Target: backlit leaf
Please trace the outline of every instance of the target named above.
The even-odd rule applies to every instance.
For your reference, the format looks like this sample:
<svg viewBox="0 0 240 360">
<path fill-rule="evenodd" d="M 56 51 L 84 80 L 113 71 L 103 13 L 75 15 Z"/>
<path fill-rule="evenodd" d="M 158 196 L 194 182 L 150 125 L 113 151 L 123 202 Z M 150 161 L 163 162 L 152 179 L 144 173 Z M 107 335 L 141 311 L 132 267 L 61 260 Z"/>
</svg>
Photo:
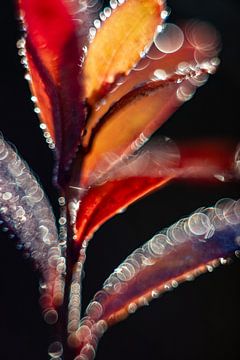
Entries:
<svg viewBox="0 0 240 360">
<path fill-rule="evenodd" d="M 181 144 L 178 151 L 175 145 L 168 140 L 164 143 L 156 144 L 152 146 L 147 145 L 147 151 L 144 147 L 140 155 L 129 159 L 122 164 L 118 163 L 117 167 L 105 175 L 101 175 L 101 170 L 95 177 L 95 182 L 89 189 L 78 188 L 77 183 L 72 183 L 70 199 L 80 200 L 79 208 L 77 211 L 75 227 L 78 246 L 86 239 L 90 238 L 100 225 L 116 214 L 125 210 L 125 208 L 137 200 L 156 190 L 161 188 L 172 180 L 185 180 L 189 179 L 204 182 L 215 182 L 233 180 L 237 179 L 239 175 L 234 167 L 235 146 L 233 141 L 198 141 Z"/>
<path fill-rule="evenodd" d="M 66 1 L 51 0 L 53 1 L 41 0 L 20 0 L 20 9 L 26 29 L 26 52 L 28 63 L 29 71 L 32 82 L 31 86 L 33 93 L 36 97 L 36 103 L 40 113 L 41 120 L 45 123 L 50 134 L 56 145 L 57 156 L 62 168 L 66 167 L 74 154 L 80 141 L 81 132 L 85 122 L 85 112 L 83 102 L 83 91 L 80 82 L 80 72 L 81 58 L 83 58 L 83 51 L 81 48 L 83 39 L 78 33 L 77 25 L 70 13 L 70 9 Z"/>
<path fill-rule="evenodd" d="M 171 37 L 168 41 L 164 40 L 164 44 L 161 44 L 161 38 L 156 37 L 156 45 L 153 43 L 149 51 L 132 70 L 127 76 L 124 76 L 116 81 L 113 88 L 104 98 L 104 100 L 98 102 L 92 107 L 90 115 L 87 120 L 86 127 L 86 133 L 83 139 L 83 146 L 87 147 L 95 128 L 104 115 L 114 103 L 118 101 L 135 87 L 140 84 L 152 80 L 164 80 L 176 74 L 183 74 L 191 69 L 199 67 L 207 66 L 213 70 L 215 66 L 220 60 L 216 57 L 219 51 L 219 37 L 216 31 L 209 24 L 202 22 L 188 22 L 180 27 L 175 26 L 172 32 Z M 169 51 L 170 47 L 176 51 L 169 53 L 163 52 L 164 48 Z M 182 40 L 179 44 L 178 33 L 182 34 Z M 166 30 L 163 29 L 160 34 L 164 35 Z M 202 83 L 200 78 L 200 83 L 204 84 L 204 75 L 202 81 Z M 167 24 L 166 29 L 170 26 L 174 24 Z M 202 31 L 205 35 L 202 40 Z M 160 51 L 157 45 L 163 50 Z M 193 42 L 192 38 L 196 39 Z M 205 81 L 208 79 L 205 76 Z"/>
<path fill-rule="evenodd" d="M 161 21 L 160 13 L 164 6 L 164 2 L 156 0 L 128 0 L 116 8 L 103 24 L 101 28 L 98 30 L 94 39 L 89 46 L 86 61 L 84 67 L 86 97 L 91 105 L 106 94 L 116 78 L 127 73 L 132 68 L 135 63 L 139 61 L 141 52 L 151 43 L 157 26 Z"/>
</svg>

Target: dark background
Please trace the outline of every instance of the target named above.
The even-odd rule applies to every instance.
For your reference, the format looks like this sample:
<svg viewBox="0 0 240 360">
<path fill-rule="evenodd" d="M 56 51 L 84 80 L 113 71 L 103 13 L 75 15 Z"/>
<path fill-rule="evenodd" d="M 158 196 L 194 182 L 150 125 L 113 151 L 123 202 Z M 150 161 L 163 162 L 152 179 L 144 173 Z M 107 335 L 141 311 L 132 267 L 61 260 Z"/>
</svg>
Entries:
<svg viewBox="0 0 240 360">
<path fill-rule="evenodd" d="M 100 342 L 97 355 L 98 360 L 116 359 L 183 360 L 235 360 L 239 359 L 240 297 L 240 271 L 239 260 L 234 259 L 231 265 L 222 266 L 212 273 L 204 275 L 192 282 L 181 285 L 178 289 L 163 296 L 124 321 L 108 331 Z M 173 9 L 169 20 L 196 18 L 209 21 L 218 28 L 223 40 L 222 62 L 217 74 L 210 79 L 207 85 L 200 89 L 193 99 L 187 103 L 161 128 L 160 133 L 176 140 L 188 138 L 232 136 L 239 137 L 239 82 L 240 46 L 239 48 L 240 4 L 238 0 L 172 0 L 167 3 Z M 212 186 L 188 184 L 173 184 L 131 206 L 128 211 L 107 222 L 98 232 L 89 247 L 84 286 L 84 305 L 88 302 L 114 268 L 134 249 L 146 241 L 158 230 L 171 224 L 200 206 L 209 206 L 222 197 L 239 198 L 239 186 L 230 184 Z M 48 328 L 43 322 L 38 304 L 38 282 L 37 273 L 32 271 L 31 260 L 23 260 L 23 254 L 16 249 L 16 243 L 8 238 L 7 234 L 1 233 L 0 270 L 0 359 L 11 360 L 47 360 Z M 6 138 L 17 146 L 19 152 L 38 176 L 56 210 L 57 194 L 51 184 L 52 154 L 45 143 L 38 125 L 38 120 L 33 110 L 27 83 L 23 78 L 24 72 L 20 64 L 15 45 L 19 33 L 13 9 L 13 1 L 1 0 L 0 10 L 1 42 L 1 59 L 3 63 L 1 67 L 1 130 Z"/>
</svg>

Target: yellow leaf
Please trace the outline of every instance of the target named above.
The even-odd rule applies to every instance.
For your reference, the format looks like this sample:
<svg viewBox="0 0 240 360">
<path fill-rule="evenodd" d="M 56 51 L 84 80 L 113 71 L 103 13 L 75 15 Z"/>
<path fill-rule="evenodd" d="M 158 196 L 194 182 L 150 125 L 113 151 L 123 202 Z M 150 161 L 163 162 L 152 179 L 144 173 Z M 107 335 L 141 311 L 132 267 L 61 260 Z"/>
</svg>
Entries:
<svg viewBox="0 0 240 360">
<path fill-rule="evenodd" d="M 129 0 L 113 11 L 112 15 L 103 23 L 102 27 L 98 30 L 95 38 L 91 43 L 89 47 L 84 68 L 86 96 L 90 104 L 104 96 L 111 86 L 111 85 L 117 77 L 127 73 L 141 57 L 141 53 L 151 44 L 157 25 L 161 23 L 161 12 L 164 6 L 164 1 L 158 0 Z"/>
</svg>

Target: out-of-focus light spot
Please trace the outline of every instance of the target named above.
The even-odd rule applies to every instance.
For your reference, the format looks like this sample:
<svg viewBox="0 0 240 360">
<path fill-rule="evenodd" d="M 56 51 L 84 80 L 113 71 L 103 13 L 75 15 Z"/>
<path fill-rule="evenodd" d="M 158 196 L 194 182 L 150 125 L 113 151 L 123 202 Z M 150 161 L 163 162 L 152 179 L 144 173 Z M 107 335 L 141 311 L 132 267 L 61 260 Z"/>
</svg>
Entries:
<svg viewBox="0 0 240 360">
<path fill-rule="evenodd" d="M 112 9 L 116 9 L 118 5 L 118 4 L 117 0 L 110 0 L 110 6 Z"/>
<path fill-rule="evenodd" d="M 106 7 L 105 9 L 104 7 L 104 14 L 106 17 L 107 18 L 111 16 L 111 8 L 110 7 Z"/>
<path fill-rule="evenodd" d="M 31 81 L 31 77 L 29 73 L 28 73 L 27 74 L 26 73 L 24 77 L 27 81 Z"/>
<path fill-rule="evenodd" d="M 199 87 L 204 85 L 207 81 L 209 77 L 209 75 L 205 73 L 202 74 L 198 75 L 197 75 L 189 79 L 189 82 L 193 85 Z"/>
<path fill-rule="evenodd" d="M 44 319 L 47 324 L 51 325 L 55 324 L 58 320 L 58 315 L 56 311 L 52 309 L 48 310 L 48 311 L 44 313 Z"/>
<path fill-rule="evenodd" d="M 155 45 L 154 43 L 151 48 L 147 54 L 147 58 L 154 60 L 159 60 L 164 57 L 166 56 L 166 54 L 160 51 Z"/>
<path fill-rule="evenodd" d="M 94 25 L 96 29 L 99 29 L 101 26 L 101 21 L 98 19 L 97 18 L 94 22 Z"/>
<path fill-rule="evenodd" d="M 10 200 L 12 197 L 12 193 L 10 192 L 5 192 L 2 196 L 3 200 Z"/>
<path fill-rule="evenodd" d="M 22 38 L 18 40 L 16 44 L 17 48 L 20 49 L 25 47 L 25 44 L 26 42 L 24 38 Z"/>
<path fill-rule="evenodd" d="M 105 21 L 106 19 L 106 17 L 104 13 L 102 12 L 100 12 L 99 16 L 101 21 Z"/>
<path fill-rule="evenodd" d="M 47 128 L 46 124 L 42 123 L 39 125 L 42 130 L 45 130 Z"/>
<path fill-rule="evenodd" d="M 57 341 L 50 344 L 50 345 L 48 349 L 48 354 L 54 359 L 60 358 L 58 357 L 61 356 L 63 352 L 63 347 L 61 343 Z"/>
<path fill-rule="evenodd" d="M 161 69 L 158 69 L 154 71 L 154 75 L 157 79 L 158 80 L 166 80 L 167 76 L 167 75 L 166 71 Z"/>
<path fill-rule="evenodd" d="M 149 65 L 149 60 L 146 58 L 143 59 L 135 66 L 133 70 L 136 71 L 140 71 L 146 69 Z"/>
<path fill-rule="evenodd" d="M 136 312 L 137 308 L 137 305 L 134 303 L 130 303 L 128 307 L 128 311 L 129 313 L 133 313 Z"/>
<path fill-rule="evenodd" d="M 180 86 L 177 91 L 177 97 L 180 101 L 184 102 L 190 100 L 196 91 L 194 87 L 189 85 L 189 87 L 187 84 Z"/>
<path fill-rule="evenodd" d="M 60 206 L 66 205 L 65 204 L 66 202 L 64 197 L 59 197 L 58 200 Z"/>
<path fill-rule="evenodd" d="M 169 15 L 170 15 L 171 11 L 171 9 L 169 8 L 167 8 L 161 12 L 161 18 L 164 20 L 166 20 Z"/>
<path fill-rule="evenodd" d="M 65 225 L 66 223 L 66 218 L 64 217 L 60 217 L 59 220 L 59 224 L 61 225 Z"/>
<path fill-rule="evenodd" d="M 40 109 L 41 108 L 35 107 L 34 110 L 35 113 L 38 114 L 41 112 Z"/>
<path fill-rule="evenodd" d="M 162 31 L 158 32 L 155 37 L 154 41 L 155 45 L 158 49 L 164 53 L 173 53 L 180 49 L 182 46 L 184 42 L 184 36 L 183 32 L 179 27 L 174 24 L 169 23 L 164 26 Z"/>
<path fill-rule="evenodd" d="M 91 27 L 89 30 L 89 34 L 90 40 L 93 40 L 95 37 L 97 30 L 95 27 Z"/>
<path fill-rule="evenodd" d="M 43 135 L 46 139 L 49 138 L 50 138 L 50 133 L 46 131 L 46 132 L 43 133 Z"/>
<path fill-rule="evenodd" d="M 203 213 L 195 213 L 189 217 L 188 221 L 188 225 L 191 232 L 195 235 L 203 235 L 207 233 L 211 227 L 211 224 L 209 219 L 207 215 Z"/>
<path fill-rule="evenodd" d="M 199 50 L 204 51 L 210 52 L 212 51 L 216 52 L 216 48 L 220 43 L 220 39 L 219 35 L 217 31 L 213 26 L 206 22 L 202 22 L 194 20 L 190 21 L 186 27 L 186 36 L 190 44 Z"/>
<path fill-rule="evenodd" d="M 234 160 L 234 164 L 235 168 L 238 173 L 239 176 L 240 174 L 240 143 L 237 147 L 235 154 Z"/>
</svg>

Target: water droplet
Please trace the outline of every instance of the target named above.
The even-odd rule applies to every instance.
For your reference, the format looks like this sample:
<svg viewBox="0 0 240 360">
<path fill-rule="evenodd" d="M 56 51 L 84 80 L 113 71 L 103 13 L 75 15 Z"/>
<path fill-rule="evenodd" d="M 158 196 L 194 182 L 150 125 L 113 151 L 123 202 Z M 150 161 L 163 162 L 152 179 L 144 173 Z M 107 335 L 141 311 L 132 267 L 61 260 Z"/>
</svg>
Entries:
<svg viewBox="0 0 240 360">
<path fill-rule="evenodd" d="M 137 309 L 137 305 L 134 303 L 130 303 L 128 307 L 128 311 L 131 315 L 131 313 L 135 313 Z"/>
<path fill-rule="evenodd" d="M 223 265 L 227 264 L 227 260 L 224 258 L 220 258 L 219 260 L 222 265 Z"/>
<path fill-rule="evenodd" d="M 43 130 L 45 130 L 47 128 L 46 124 L 42 123 L 38 126 Z"/>
<path fill-rule="evenodd" d="M 65 204 L 65 198 L 63 197 L 59 197 L 58 200 L 60 206 L 64 206 Z"/>
<path fill-rule="evenodd" d="M 159 291 L 155 289 L 156 290 L 152 290 L 152 294 L 151 292 L 152 298 L 158 298 L 160 294 L 160 292 Z"/>
<path fill-rule="evenodd" d="M 36 114 L 40 114 L 41 111 L 39 107 L 35 107 L 34 110 L 34 111 Z"/>
<path fill-rule="evenodd" d="M 37 97 L 36 96 L 32 96 L 31 99 L 31 101 L 35 103 L 36 101 L 37 103 Z"/>
<path fill-rule="evenodd" d="M 161 13 L 161 17 L 164 21 L 169 15 L 171 13 L 167 10 L 163 10 Z"/>
<path fill-rule="evenodd" d="M 171 284 L 173 288 L 177 288 L 178 286 L 178 282 L 175 280 L 173 280 Z"/>
<path fill-rule="evenodd" d="M 24 77 L 27 81 L 31 81 L 31 77 L 29 73 L 28 73 L 27 74 L 26 73 Z"/>
<path fill-rule="evenodd" d="M 213 266 L 209 265 L 206 265 L 206 267 L 208 271 L 209 272 L 213 272 L 214 269 Z"/>
<path fill-rule="evenodd" d="M 107 18 L 111 16 L 111 8 L 107 7 L 105 8 L 104 9 L 104 14 L 106 17 Z"/>
<path fill-rule="evenodd" d="M 65 225 L 67 220 L 66 219 L 65 217 L 60 217 L 59 220 L 59 224 L 61 225 Z"/>
<path fill-rule="evenodd" d="M 156 69 L 154 72 L 154 76 L 158 79 L 156 80 L 166 80 L 167 76 L 167 74 L 165 70 L 160 69 Z"/>
<path fill-rule="evenodd" d="M 105 21 L 106 19 L 106 17 L 104 13 L 102 12 L 100 12 L 99 16 L 101 21 Z"/>
<path fill-rule="evenodd" d="M 101 21 L 98 19 L 97 18 L 94 22 L 94 25 L 96 29 L 99 29 L 101 26 Z"/>
<path fill-rule="evenodd" d="M 110 0 L 110 6 L 112 9 L 116 9 L 118 5 L 117 0 Z"/>
<path fill-rule="evenodd" d="M 171 290 L 171 286 L 169 284 L 165 284 L 164 287 L 164 288 L 166 291 Z"/>
<path fill-rule="evenodd" d="M 95 27 L 90 27 L 89 32 L 90 37 L 92 40 L 95 36 L 97 31 Z"/>
<path fill-rule="evenodd" d="M 16 44 L 16 47 L 20 49 L 25 47 L 25 44 L 26 42 L 24 38 L 22 38 L 18 40 Z"/>
</svg>

